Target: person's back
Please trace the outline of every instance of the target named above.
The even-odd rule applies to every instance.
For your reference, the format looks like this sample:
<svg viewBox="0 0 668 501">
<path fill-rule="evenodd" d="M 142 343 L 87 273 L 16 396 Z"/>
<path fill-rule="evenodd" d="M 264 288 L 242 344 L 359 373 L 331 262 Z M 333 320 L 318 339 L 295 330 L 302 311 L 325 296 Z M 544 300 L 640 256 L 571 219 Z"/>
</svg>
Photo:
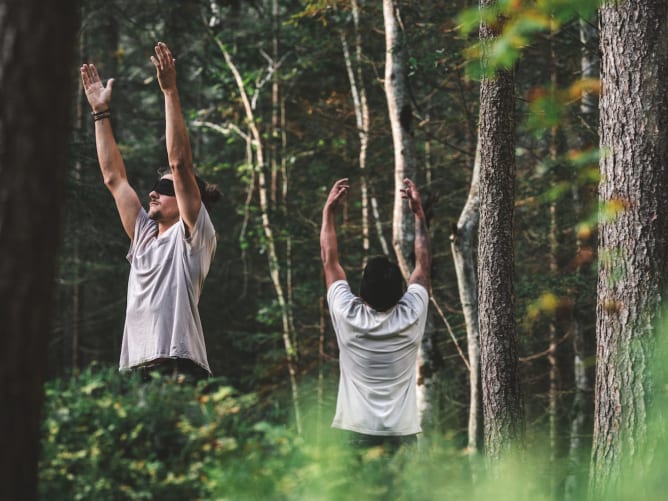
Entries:
<svg viewBox="0 0 668 501">
<path fill-rule="evenodd" d="M 417 355 L 424 331 L 429 301 L 429 270 L 431 262 L 430 244 L 419 194 L 414 184 L 406 178 L 407 188 L 401 192 L 415 214 L 415 244 L 416 266 L 410 277 L 408 289 L 404 292 L 403 281 L 399 268 L 384 257 L 371 259 L 365 268 L 359 297 L 352 293 L 339 259 L 334 217 L 335 209 L 348 190 L 347 179 L 340 179 L 333 187 L 324 208 L 320 239 L 328 302 L 339 348 L 340 376 L 334 427 L 353 432 L 352 443 L 363 446 L 382 445 L 394 448 L 405 441 L 413 441 L 421 430 L 417 406 Z"/>
<path fill-rule="evenodd" d="M 421 431 L 418 417 L 416 399 L 416 364 L 419 347 L 423 336 L 428 305 L 428 294 L 425 288 L 418 284 L 412 284 L 396 305 L 385 312 L 378 312 L 352 293 L 347 281 L 337 281 L 329 287 L 327 297 L 334 329 L 336 333 L 339 349 L 340 378 L 337 405 L 333 426 L 369 435 L 411 435 Z"/>
</svg>

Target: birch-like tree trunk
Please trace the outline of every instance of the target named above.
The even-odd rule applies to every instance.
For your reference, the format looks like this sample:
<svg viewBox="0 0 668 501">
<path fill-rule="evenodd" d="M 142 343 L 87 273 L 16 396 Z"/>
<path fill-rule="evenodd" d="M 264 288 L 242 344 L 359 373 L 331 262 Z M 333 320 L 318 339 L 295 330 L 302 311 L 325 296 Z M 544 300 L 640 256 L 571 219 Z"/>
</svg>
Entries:
<svg viewBox="0 0 668 501">
<path fill-rule="evenodd" d="M 351 53 L 344 31 L 340 35 L 344 59 L 348 76 L 355 113 L 356 123 L 360 145 L 358 158 L 360 171 L 362 222 L 363 266 L 365 265 L 370 253 L 369 208 L 369 201 L 371 201 L 378 239 L 384 254 L 389 257 L 389 249 L 383 233 L 375 198 L 369 192 L 367 170 L 367 155 L 369 139 L 369 112 L 366 94 L 366 88 L 363 73 L 363 57 L 361 32 L 359 28 L 359 6 L 356 0 L 351 0 L 354 29 L 354 58 Z"/>
<path fill-rule="evenodd" d="M 514 71 L 510 69 L 496 69 L 493 76 L 483 76 L 480 87 L 480 108 L 479 135 L 481 159 L 480 174 L 480 220 L 479 224 L 478 267 L 479 284 L 478 288 L 481 355 L 481 372 L 486 455 L 491 458 L 499 458 L 520 441 L 523 434 L 523 405 L 520 391 L 516 334 L 514 316 L 514 279 L 513 226 L 515 165 Z M 482 22 L 480 33 L 484 51 L 488 51 L 488 44 L 495 36 L 494 27 Z M 493 0 L 481 0 L 481 7 L 492 7 L 497 3 Z M 483 52 L 484 71 L 487 62 Z"/>
<path fill-rule="evenodd" d="M 601 180 L 599 186 L 599 204 L 604 208 L 599 221 L 599 270 L 597 300 L 597 362 L 595 392 L 594 430 L 590 476 L 590 494 L 603 498 L 609 493 L 614 495 L 622 483 L 624 472 L 644 464 L 652 437 L 648 436 L 648 420 L 652 408 L 654 387 L 652 367 L 662 295 L 665 291 L 668 242 L 668 6 L 666 0 L 639 0 L 635 2 L 606 1 L 600 8 L 600 33 L 602 93 L 600 103 Z"/>
<path fill-rule="evenodd" d="M 480 174 L 480 142 L 477 143 L 472 176 L 467 200 L 451 236 L 451 246 L 457 280 L 459 295 L 465 322 L 467 337 L 469 376 L 468 452 L 472 454 L 481 452 L 483 439 L 482 426 L 483 421 L 480 370 L 480 337 L 478 313 L 477 278 L 475 256 L 477 241 L 480 212 L 479 184 Z"/>
<path fill-rule="evenodd" d="M 405 279 L 409 278 L 412 268 L 410 257 L 414 247 L 413 222 L 412 213 L 401 197 L 400 190 L 404 187 L 403 178 L 414 178 L 416 161 L 411 133 L 412 109 L 410 98 L 407 67 L 407 49 L 400 28 L 397 0 L 383 0 L 383 8 L 386 48 L 384 83 L 393 140 L 394 156 L 394 172 L 395 186 L 393 216 L 393 230 L 392 243 L 398 264 Z"/>
<path fill-rule="evenodd" d="M 55 263 L 60 235 L 63 186 L 71 112 L 74 60 L 79 12 L 77 2 L 68 0 L 56 3 L 27 0 L 20 2 L 0 0 L 0 31 L 2 39 L 0 53 L 0 314 L 3 344 L 0 353 L 0 423 L 3 431 L 0 435 L 0 499 L 30 501 L 38 499 L 37 480 L 41 415 L 51 320 Z"/>
<path fill-rule="evenodd" d="M 255 149 L 256 166 L 262 225 L 267 247 L 267 255 L 270 275 L 281 313 L 282 325 L 282 334 L 292 392 L 295 422 L 298 433 L 301 433 L 300 397 L 296 371 L 297 359 L 297 353 L 293 343 L 292 338 L 289 306 L 286 299 L 286 294 L 280 276 L 280 267 L 273 230 L 269 215 L 269 203 L 270 197 L 265 174 L 266 167 L 264 158 L 262 137 L 257 126 L 252 105 L 245 88 L 243 80 L 229 53 L 223 44 L 217 41 L 224 58 L 233 75 L 243 103 L 247 122 Z"/>
<path fill-rule="evenodd" d="M 394 154 L 394 184 L 393 229 L 392 242 L 398 265 L 406 281 L 412 272 L 411 256 L 414 250 L 414 217 L 407 204 L 403 201 L 400 191 L 405 185 L 404 179 L 409 178 L 415 181 L 416 165 L 411 129 L 412 115 L 407 66 L 407 48 L 400 27 L 400 14 L 397 0 L 383 0 L 383 8 L 386 48 L 384 84 L 392 133 Z M 431 357 L 431 341 L 427 332 L 418 352 L 416 371 L 418 375 L 417 397 L 420 421 L 430 406 L 430 398 L 427 389 L 431 387 L 431 370 L 426 366 Z"/>
</svg>

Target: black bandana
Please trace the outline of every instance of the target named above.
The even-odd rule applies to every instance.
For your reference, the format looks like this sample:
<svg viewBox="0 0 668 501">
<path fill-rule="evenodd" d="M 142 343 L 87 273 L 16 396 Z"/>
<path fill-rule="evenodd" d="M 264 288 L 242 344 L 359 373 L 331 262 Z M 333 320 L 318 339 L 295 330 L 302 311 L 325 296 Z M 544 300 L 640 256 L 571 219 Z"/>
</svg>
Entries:
<svg viewBox="0 0 668 501">
<path fill-rule="evenodd" d="M 163 178 L 156 182 L 152 189 L 154 191 L 162 195 L 175 196 L 174 185 L 173 181 L 167 178 Z"/>
</svg>

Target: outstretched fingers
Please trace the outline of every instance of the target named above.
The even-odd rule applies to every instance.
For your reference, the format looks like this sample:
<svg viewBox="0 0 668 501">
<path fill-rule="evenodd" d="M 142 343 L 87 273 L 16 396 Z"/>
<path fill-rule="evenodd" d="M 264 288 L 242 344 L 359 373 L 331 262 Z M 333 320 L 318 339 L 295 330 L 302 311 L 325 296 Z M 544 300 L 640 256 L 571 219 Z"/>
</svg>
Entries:
<svg viewBox="0 0 668 501">
<path fill-rule="evenodd" d="M 154 48 L 155 52 L 155 56 L 151 56 L 151 60 L 158 70 L 163 71 L 175 65 L 175 59 L 172 54 L 167 45 L 163 42 L 158 42 Z"/>
<path fill-rule="evenodd" d="M 101 81 L 94 65 L 92 64 L 84 64 L 81 68 L 81 72 L 82 82 L 86 90 L 96 83 Z"/>
</svg>

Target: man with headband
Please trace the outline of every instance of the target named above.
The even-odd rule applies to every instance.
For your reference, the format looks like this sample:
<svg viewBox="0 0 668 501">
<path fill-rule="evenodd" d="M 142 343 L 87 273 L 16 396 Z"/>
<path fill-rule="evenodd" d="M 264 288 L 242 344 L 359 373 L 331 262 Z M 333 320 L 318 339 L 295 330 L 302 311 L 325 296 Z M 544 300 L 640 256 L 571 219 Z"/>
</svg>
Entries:
<svg viewBox="0 0 668 501">
<path fill-rule="evenodd" d="M 84 64 L 81 68 L 82 83 L 93 115 L 98 159 L 105 184 L 115 200 L 122 224 L 131 241 L 127 257 L 131 265 L 128 284 L 127 307 L 119 367 L 121 371 L 130 370 L 139 372 L 146 378 L 152 370 L 167 375 L 179 375 L 191 380 L 200 380 L 209 376 L 210 372 L 198 307 L 201 290 L 216 249 L 215 231 L 207 211 L 209 203 L 217 200 L 221 193 L 195 176 L 190 144 L 177 90 L 175 60 L 166 44 L 159 42 L 151 59 L 156 69 L 159 85 L 164 95 L 166 122 L 166 143 L 169 167 L 149 193 L 148 213 L 142 206 L 138 195 L 128 182 L 125 166 L 113 134 L 110 107 L 113 79 L 103 85 L 94 64 Z"/>
</svg>

